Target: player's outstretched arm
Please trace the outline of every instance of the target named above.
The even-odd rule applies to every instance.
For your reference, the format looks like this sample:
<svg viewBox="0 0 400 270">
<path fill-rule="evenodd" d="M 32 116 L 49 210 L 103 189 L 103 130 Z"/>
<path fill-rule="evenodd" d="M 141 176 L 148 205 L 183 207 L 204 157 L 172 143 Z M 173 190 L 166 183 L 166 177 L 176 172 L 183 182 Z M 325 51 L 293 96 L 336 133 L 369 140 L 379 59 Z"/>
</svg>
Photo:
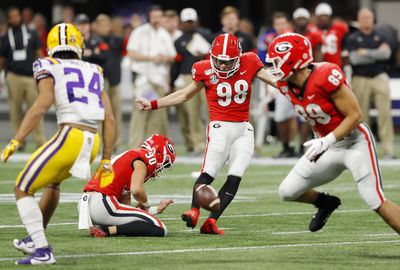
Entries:
<svg viewBox="0 0 400 270">
<path fill-rule="evenodd" d="M 191 98 L 203 88 L 203 84 L 193 81 L 188 85 L 186 87 L 166 96 L 156 100 L 150 101 L 146 99 L 140 98 L 136 98 L 135 101 L 137 108 L 141 111 L 154 110 L 160 108 L 168 107 L 177 105 L 183 103 Z"/>
<path fill-rule="evenodd" d="M 54 102 L 55 98 L 54 93 L 54 82 L 53 78 L 46 78 L 40 80 L 38 85 L 39 89 L 39 94 L 35 101 L 35 103 L 30 107 L 25 116 L 15 136 L 2 152 L 1 155 L 1 160 L 6 162 L 9 157 L 17 150 L 20 143 L 22 141 L 32 132 L 34 128 L 36 128 L 43 116 L 48 110 Z"/>
<path fill-rule="evenodd" d="M 277 88 L 277 86 L 276 84 L 268 73 L 265 68 L 261 68 L 256 75 L 257 78 L 261 80 L 267 84 L 276 88 Z"/>
</svg>

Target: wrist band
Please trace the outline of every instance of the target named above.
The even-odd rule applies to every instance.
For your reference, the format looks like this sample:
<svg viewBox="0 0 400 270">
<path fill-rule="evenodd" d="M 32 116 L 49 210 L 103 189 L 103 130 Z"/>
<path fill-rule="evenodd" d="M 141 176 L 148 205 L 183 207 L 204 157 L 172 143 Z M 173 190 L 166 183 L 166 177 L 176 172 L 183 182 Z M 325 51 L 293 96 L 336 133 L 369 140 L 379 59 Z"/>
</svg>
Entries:
<svg viewBox="0 0 400 270">
<path fill-rule="evenodd" d="M 156 110 L 158 108 L 158 104 L 157 100 L 153 100 L 150 102 L 151 106 L 151 110 Z"/>
</svg>

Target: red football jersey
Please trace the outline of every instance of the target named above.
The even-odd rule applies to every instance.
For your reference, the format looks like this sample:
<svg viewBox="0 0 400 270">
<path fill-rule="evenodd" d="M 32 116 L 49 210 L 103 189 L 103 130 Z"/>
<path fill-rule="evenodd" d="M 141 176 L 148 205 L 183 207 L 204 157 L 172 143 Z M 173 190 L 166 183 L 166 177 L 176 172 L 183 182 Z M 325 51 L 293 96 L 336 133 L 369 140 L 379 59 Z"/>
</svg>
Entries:
<svg viewBox="0 0 400 270">
<path fill-rule="evenodd" d="M 240 68 L 234 75 L 226 79 L 219 78 L 213 71 L 209 60 L 200 61 L 194 64 L 192 68 L 192 77 L 194 81 L 204 83 L 206 94 L 211 121 L 221 121 L 236 122 L 249 121 L 249 110 L 251 90 L 251 84 L 257 73 L 264 66 L 256 54 L 252 52 L 241 54 L 240 61 Z"/>
<path fill-rule="evenodd" d="M 156 168 L 156 160 L 154 156 L 153 152 L 146 149 L 137 148 L 135 149 L 128 150 L 119 155 L 114 157 L 111 161 L 115 174 L 114 180 L 108 185 L 104 187 L 100 187 L 100 181 L 97 179 L 92 179 L 88 182 L 84 188 L 84 191 L 96 191 L 104 194 L 110 196 L 115 196 L 120 199 L 123 190 L 130 191 L 131 180 L 131 176 L 134 170 L 133 167 L 133 162 L 137 160 L 143 161 L 147 166 L 147 173 L 146 180 L 152 176 Z"/>
<path fill-rule="evenodd" d="M 319 63 L 313 63 L 314 67 L 303 90 L 305 92 L 301 95 L 302 90 L 295 87 L 291 87 L 288 82 L 280 81 L 277 82 L 277 86 L 281 93 L 287 97 L 292 104 L 296 112 L 305 119 L 306 119 L 316 133 L 321 137 L 326 135 L 335 129 L 342 121 L 344 117 L 335 106 L 330 97 L 331 93 L 339 89 L 341 85 L 345 83 L 345 77 L 342 71 L 337 65 L 326 62 Z"/>
<path fill-rule="evenodd" d="M 318 46 L 323 44 L 322 32 L 320 30 L 316 30 L 314 31 L 307 31 L 307 34 L 306 32 L 305 36 L 310 42 L 313 50 Z"/>
<path fill-rule="evenodd" d="M 349 30 L 347 24 L 340 22 L 334 22 L 328 30 L 322 31 L 323 35 L 323 44 L 321 49 L 324 56 L 324 61 L 336 64 L 340 67 L 342 67 L 341 53 L 342 51 L 342 43 L 343 39 Z"/>
</svg>

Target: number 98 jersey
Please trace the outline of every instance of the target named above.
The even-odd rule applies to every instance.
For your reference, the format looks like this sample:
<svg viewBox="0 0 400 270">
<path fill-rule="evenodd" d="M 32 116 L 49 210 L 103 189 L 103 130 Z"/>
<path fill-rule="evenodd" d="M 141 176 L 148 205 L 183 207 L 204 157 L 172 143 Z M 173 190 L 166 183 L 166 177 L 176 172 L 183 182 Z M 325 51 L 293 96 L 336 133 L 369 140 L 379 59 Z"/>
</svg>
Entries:
<svg viewBox="0 0 400 270">
<path fill-rule="evenodd" d="M 279 81 L 277 83 L 278 88 L 282 94 L 286 96 L 293 105 L 295 111 L 309 123 L 317 134 L 322 137 L 334 130 L 342 121 L 344 117 L 335 106 L 330 97 L 331 93 L 339 89 L 345 83 L 345 77 L 341 69 L 335 64 L 325 62 L 320 63 L 314 63 L 311 74 L 302 89 L 295 88 L 287 82 Z"/>
<path fill-rule="evenodd" d="M 202 82 L 205 86 L 206 94 L 210 115 L 210 121 L 217 121 L 238 122 L 249 121 L 249 110 L 251 90 L 251 85 L 253 80 L 260 69 L 264 67 L 263 64 L 256 54 L 249 52 L 241 55 L 240 58 L 240 67 L 232 76 L 226 79 L 220 78 L 213 71 L 209 60 L 200 61 L 194 64 L 192 68 L 192 77 L 195 82 Z"/>
<path fill-rule="evenodd" d="M 72 59 L 62 59 L 46 57 L 35 61 L 33 67 L 34 78 L 38 81 L 45 78 L 52 77 L 54 80 L 55 102 L 57 119 L 58 124 L 65 123 L 76 123 L 95 128 L 98 128 L 98 122 L 104 120 L 104 107 L 101 99 L 104 83 L 102 68 L 97 65 L 84 61 Z"/>
<path fill-rule="evenodd" d="M 102 187 L 99 179 L 92 178 L 86 185 L 84 189 L 85 192 L 96 191 L 104 194 L 110 196 L 115 196 L 120 199 L 123 190 L 130 191 L 131 181 L 131 176 L 134 170 L 134 161 L 139 160 L 143 161 L 147 167 L 147 174 L 145 178 L 145 181 L 154 176 L 155 171 L 157 162 L 152 151 L 145 149 L 139 148 L 128 150 L 114 157 L 111 161 L 115 174 L 114 180 L 106 186 Z"/>
</svg>

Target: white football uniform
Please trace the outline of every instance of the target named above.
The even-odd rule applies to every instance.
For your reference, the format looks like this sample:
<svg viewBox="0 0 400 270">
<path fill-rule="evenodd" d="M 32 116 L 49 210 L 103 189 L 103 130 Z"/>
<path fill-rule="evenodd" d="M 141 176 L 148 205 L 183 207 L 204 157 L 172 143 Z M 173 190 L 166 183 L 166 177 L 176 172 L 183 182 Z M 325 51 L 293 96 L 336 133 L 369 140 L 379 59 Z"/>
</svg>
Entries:
<svg viewBox="0 0 400 270">
<path fill-rule="evenodd" d="M 47 57 L 36 61 L 33 66 L 35 79 L 39 80 L 43 78 L 51 76 L 54 80 L 55 100 L 57 119 L 58 124 L 65 123 L 74 123 L 96 128 L 98 127 L 98 121 L 104 120 L 104 107 L 101 100 L 101 93 L 103 89 L 104 83 L 102 72 L 102 68 L 95 64 L 79 60 L 71 59 L 67 60 Z"/>
</svg>

